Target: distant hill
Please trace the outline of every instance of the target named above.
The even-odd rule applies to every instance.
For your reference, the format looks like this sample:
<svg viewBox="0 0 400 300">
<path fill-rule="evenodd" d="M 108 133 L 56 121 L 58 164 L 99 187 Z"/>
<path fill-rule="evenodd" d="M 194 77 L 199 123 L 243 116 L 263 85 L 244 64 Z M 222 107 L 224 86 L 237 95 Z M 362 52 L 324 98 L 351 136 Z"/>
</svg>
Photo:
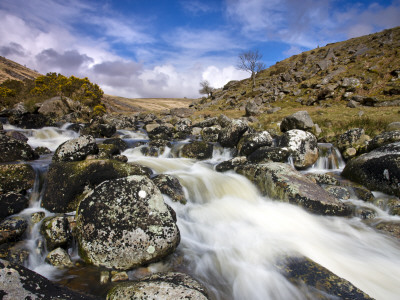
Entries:
<svg viewBox="0 0 400 300">
<path fill-rule="evenodd" d="M 4 57 L 0 56 L 0 84 L 8 79 L 14 80 L 18 80 L 22 81 L 26 79 L 30 79 L 31 80 L 36 78 L 43 74 L 41 74 L 36 71 L 32 70 L 13 61 L 9 60 Z"/>
<path fill-rule="evenodd" d="M 203 98 L 195 105 L 198 110 L 244 110 L 247 103 L 252 100 L 262 113 L 277 102 L 294 102 L 309 106 L 331 104 L 340 101 L 348 101 L 352 100 L 362 105 L 375 106 L 400 106 L 400 26 L 377 33 L 331 44 L 292 56 L 258 73 L 256 77 L 256 85 L 253 90 L 250 79 L 239 81 L 231 81 L 222 88 L 215 91 L 212 98 Z"/>
</svg>

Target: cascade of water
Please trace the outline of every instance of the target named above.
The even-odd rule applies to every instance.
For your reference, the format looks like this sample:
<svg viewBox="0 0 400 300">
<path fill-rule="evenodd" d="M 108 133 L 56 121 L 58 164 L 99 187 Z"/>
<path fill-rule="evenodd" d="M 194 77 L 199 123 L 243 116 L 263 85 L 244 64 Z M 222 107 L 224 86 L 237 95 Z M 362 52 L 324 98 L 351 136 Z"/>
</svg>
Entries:
<svg viewBox="0 0 400 300">
<path fill-rule="evenodd" d="M 344 168 L 345 164 L 339 150 L 330 143 L 318 143 L 319 152 L 319 156 L 317 161 L 308 171 L 325 172 L 328 170 L 341 170 Z"/>
</svg>

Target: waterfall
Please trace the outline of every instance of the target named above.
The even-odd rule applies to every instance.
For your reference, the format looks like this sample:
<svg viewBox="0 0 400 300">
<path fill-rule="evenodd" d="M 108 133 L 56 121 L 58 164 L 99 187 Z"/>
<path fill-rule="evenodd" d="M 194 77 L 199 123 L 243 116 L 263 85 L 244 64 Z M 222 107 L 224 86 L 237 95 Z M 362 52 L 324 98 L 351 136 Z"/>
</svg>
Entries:
<svg viewBox="0 0 400 300">
<path fill-rule="evenodd" d="M 319 156 L 317 161 L 308 171 L 323 172 L 329 170 L 341 170 L 344 168 L 345 164 L 339 150 L 330 143 L 318 143 L 318 152 Z"/>
</svg>

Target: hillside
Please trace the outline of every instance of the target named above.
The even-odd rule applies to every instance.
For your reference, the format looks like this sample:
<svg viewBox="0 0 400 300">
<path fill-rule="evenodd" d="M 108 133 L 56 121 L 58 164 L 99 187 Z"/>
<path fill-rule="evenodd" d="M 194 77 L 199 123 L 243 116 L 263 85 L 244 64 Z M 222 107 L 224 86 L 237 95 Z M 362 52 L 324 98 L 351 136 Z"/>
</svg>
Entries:
<svg viewBox="0 0 400 300">
<path fill-rule="evenodd" d="M 31 80 L 36 78 L 42 74 L 21 65 L 13 61 L 9 60 L 4 57 L 0 56 L 0 84 L 8 79 L 15 80 L 21 80 L 29 79 Z"/>
</svg>

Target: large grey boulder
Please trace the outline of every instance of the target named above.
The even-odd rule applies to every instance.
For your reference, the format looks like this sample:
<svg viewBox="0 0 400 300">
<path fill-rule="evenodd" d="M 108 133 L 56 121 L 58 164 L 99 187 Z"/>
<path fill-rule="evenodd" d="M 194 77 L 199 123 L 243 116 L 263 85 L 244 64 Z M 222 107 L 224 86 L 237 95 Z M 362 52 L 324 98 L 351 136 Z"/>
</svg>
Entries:
<svg viewBox="0 0 400 300">
<path fill-rule="evenodd" d="M 201 141 L 193 141 L 192 143 L 186 144 L 181 148 L 180 152 L 180 156 L 187 158 L 190 158 L 202 160 L 211 158 L 213 153 L 213 144 L 207 142 Z"/>
<path fill-rule="evenodd" d="M 10 137 L 6 135 L 0 135 L 0 163 L 21 160 L 29 161 L 38 158 L 38 156 L 31 147 L 26 143 L 17 139 Z"/>
<path fill-rule="evenodd" d="M 280 128 L 282 132 L 285 132 L 294 129 L 298 129 L 308 131 L 312 129 L 314 125 L 314 124 L 310 116 L 307 111 L 299 111 L 297 112 L 284 118 L 281 123 Z"/>
<path fill-rule="evenodd" d="M 208 127 L 204 127 L 201 131 L 201 136 L 203 141 L 208 142 L 217 142 L 218 140 L 219 134 L 221 131 L 221 126 L 217 125 L 213 125 L 215 126 Z"/>
<path fill-rule="evenodd" d="M 88 191 L 95 186 L 106 180 L 124 177 L 131 175 L 143 175 L 150 176 L 151 170 L 143 166 L 128 163 L 124 163 L 114 160 L 86 160 L 75 162 L 54 162 L 49 166 L 47 186 L 44 193 L 41 206 L 52 212 L 64 213 L 76 210 L 79 202 Z"/>
<path fill-rule="evenodd" d="M 67 97 L 63 97 L 57 96 L 44 101 L 38 111 L 41 114 L 52 117 L 61 117 L 68 114 L 73 112 L 80 111 L 82 107 L 79 101 L 75 101 Z"/>
<path fill-rule="evenodd" d="M 249 155 L 259 148 L 265 146 L 271 146 L 273 143 L 273 139 L 271 136 L 268 131 L 263 131 L 261 132 L 254 133 L 250 134 L 247 134 L 243 135 L 238 144 L 237 147 L 240 155 L 247 156 Z"/>
<path fill-rule="evenodd" d="M 164 274 L 156 274 L 143 278 L 139 281 L 122 283 L 118 285 L 109 291 L 107 296 L 107 300 L 138 299 L 177 299 L 207 300 L 208 298 L 206 290 L 203 286 L 188 275 L 181 273 L 171 272 Z"/>
<path fill-rule="evenodd" d="M 273 162 L 287 162 L 290 155 L 291 155 L 291 151 L 287 148 L 275 147 L 264 146 L 259 148 L 252 153 L 247 157 L 249 162 L 254 163 Z"/>
<path fill-rule="evenodd" d="M 279 147 L 286 147 L 289 151 L 293 159 L 294 164 L 296 168 L 303 169 L 313 165 L 317 161 L 318 157 L 318 145 L 317 138 L 312 134 L 308 132 L 300 130 L 294 129 L 286 132 L 280 137 L 279 142 Z"/>
<path fill-rule="evenodd" d="M 57 148 L 53 157 L 53 161 L 75 161 L 84 160 L 88 155 L 93 154 L 97 154 L 99 150 L 95 140 L 93 136 L 88 135 L 84 135 L 75 139 L 69 140 L 63 143 Z"/>
<path fill-rule="evenodd" d="M 238 143 L 241 137 L 246 131 L 248 129 L 248 125 L 246 121 L 238 120 L 236 119 L 231 121 L 228 126 L 224 127 L 226 126 L 220 125 L 224 128 L 220 131 L 218 142 L 224 147 L 235 147 Z"/>
<path fill-rule="evenodd" d="M 126 270 L 158 260 L 173 252 L 178 245 L 180 240 L 179 230 L 169 208 L 164 202 L 160 191 L 150 179 L 145 176 L 131 176 L 123 178 L 105 181 L 94 188 L 80 203 L 77 210 L 77 237 L 81 256 L 87 263 L 111 269 Z"/>
<path fill-rule="evenodd" d="M 11 263 L 5 260 L 0 259 L 0 294 L 3 300 L 26 299 L 69 299 L 74 300 L 83 299 L 98 299 L 98 298 L 91 296 L 78 293 L 60 285 L 53 283 L 44 277 L 18 264 Z"/>
<path fill-rule="evenodd" d="M 349 215 L 352 211 L 340 201 L 334 198 L 318 185 L 301 173 L 295 170 L 287 164 L 271 162 L 257 165 L 250 164 L 236 167 L 236 172 L 246 177 L 256 185 L 263 194 L 280 201 L 287 202 L 301 206 L 307 210 L 314 213 L 324 215 Z"/>
<path fill-rule="evenodd" d="M 399 197 L 400 195 L 400 142 L 389 144 L 362 155 L 349 161 L 343 171 L 342 176 L 361 184 L 371 190 L 377 190 L 385 193 L 392 194 Z"/>
</svg>

